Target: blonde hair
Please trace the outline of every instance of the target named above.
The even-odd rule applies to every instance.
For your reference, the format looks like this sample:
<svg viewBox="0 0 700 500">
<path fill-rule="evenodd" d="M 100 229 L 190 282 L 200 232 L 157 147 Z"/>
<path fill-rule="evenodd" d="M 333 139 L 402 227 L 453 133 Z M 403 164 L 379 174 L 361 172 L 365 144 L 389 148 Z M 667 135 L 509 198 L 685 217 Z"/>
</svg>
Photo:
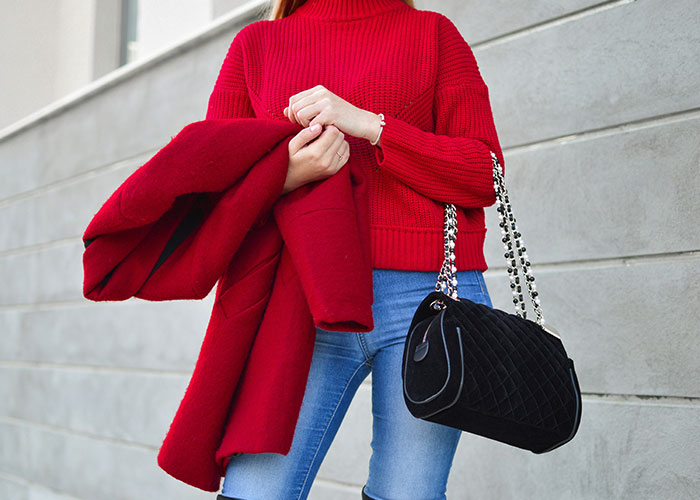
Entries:
<svg viewBox="0 0 700 500">
<path fill-rule="evenodd" d="M 281 19 L 291 14 L 300 6 L 304 4 L 307 0 L 273 0 L 270 6 L 265 11 L 265 18 L 268 20 L 274 20 Z M 409 7 L 415 8 L 413 0 L 403 0 Z"/>
</svg>

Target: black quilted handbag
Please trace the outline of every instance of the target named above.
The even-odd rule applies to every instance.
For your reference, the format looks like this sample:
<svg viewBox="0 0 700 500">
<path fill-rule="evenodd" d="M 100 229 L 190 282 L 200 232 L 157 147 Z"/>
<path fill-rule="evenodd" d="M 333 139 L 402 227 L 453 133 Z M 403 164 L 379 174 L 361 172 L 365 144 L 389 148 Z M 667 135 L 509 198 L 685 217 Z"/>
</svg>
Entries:
<svg viewBox="0 0 700 500">
<path fill-rule="evenodd" d="M 445 257 L 435 289 L 425 297 L 415 312 L 405 343 L 402 366 L 403 391 L 406 405 L 413 416 L 479 435 L 536 453 L 548 452 L 570 441 L 578 430 L 582 409 L 581 395 L 573 360 L 568 357 L 557 331 L 544 322 L 533 277 L 529 271 L 530 263 L 513 215 L 497 156 L 491 151 L 500 223 L 516 315 L 458 297 L 454 251 L 457 230 L 456 209 L 453 204 L 445 204 Z M 528 320 L 517 265 L 518 260 L 538 319 Z"/>
</svg>

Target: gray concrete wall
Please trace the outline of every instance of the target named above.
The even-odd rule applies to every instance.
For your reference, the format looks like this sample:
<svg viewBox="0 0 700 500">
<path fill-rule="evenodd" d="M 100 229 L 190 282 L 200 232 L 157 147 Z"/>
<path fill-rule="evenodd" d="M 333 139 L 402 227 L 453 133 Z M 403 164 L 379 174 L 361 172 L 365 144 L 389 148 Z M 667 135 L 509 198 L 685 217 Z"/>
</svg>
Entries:
<svg viewBox="0 0 700 500">
<path fill-rule="evenodd" d="M 466 433 L 462 436 L 448 486 L 448 499 L 691 499 L 700 492 L 700 383 L 697 305 L 700 299 L 699 182 L 700 68 L 697 62 L 699 3 L 693 0 L 584 1 L 482 2 L 420 2 L 419 8 L 442 11 L 454 20 L 473 49 L 491 93 L 495 120 L 507 161 L 506 182 L 538 284 L 545 318 L 558 329 L 575 364 L 585 401 L 579 434 L 568 445 L 544 455 L 537 455 Z M 169 477 L 157 467 L 156 454 L 192 371 L 212 301 L 90 303 L 82 298 L 82 231 L 107 196 L 186 124 L 204 117 L 207 98 L 231 37 L 259 11 L 253 7 L 249 15 L 226 15 L 209 31 L 158 57 L 121 71 L 99 86 L 87 88 L 82 96 L 0 135 L 0 304 L 0 498 L 16 500 L 214 498 Z M 367 473 L 371 435 L 371 375 L 359 390 L 312 488 L 311 499 L 356 500 Z M 487 283 L 496 307 L 512 311 L 494 206 L 487 209 Z"/>
</svg>

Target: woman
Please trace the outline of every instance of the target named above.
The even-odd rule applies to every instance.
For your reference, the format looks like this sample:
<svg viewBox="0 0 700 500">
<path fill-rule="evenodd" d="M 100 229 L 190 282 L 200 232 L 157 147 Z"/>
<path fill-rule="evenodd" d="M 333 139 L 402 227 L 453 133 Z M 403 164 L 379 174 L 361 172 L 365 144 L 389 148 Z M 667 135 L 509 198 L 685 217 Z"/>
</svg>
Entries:
<svg viewBox="0 0 700 500">
<path fill-rule="evenodd" d="M 456 204 L 458 211 L 458 235 L 455 249 L 459 296 L 492 306 L 482 274 L 487 268 L 482 249 L 486 230 L 483 208 L 495 203 L 490 150 L 504 163 L 492 116 L 487 89 L 472 52 L 452 22 L 442 14 L 414 9 L 412 0 L 276 0 L 268 18 L 245 26 L 232 41 L 209 101 L 207 118 L 260 117 L 292 121 L 306 127 L 289 142 L 289 169 L 283 195 L 307 183 L 329 177 L 343 167 L 351 154 L 361 159 L 370 176 L 370 204 L 375 330 L 363 334 L 317 330 L 313 358 L 291 450 L 287 455 L 273 453 L 237 454 L 228 464 L 220 499 L 305 499 L 329 447 L 361 382 L 372 372 L 372 452 L 363 499 L 442 500 L 461 431 L 412 417 L 405 404 L 402 391 L 401 364 L 406 333 L 419 302 L 434 288 L 444 256 L 443 228 L 444 202 Z"/>
</svg>

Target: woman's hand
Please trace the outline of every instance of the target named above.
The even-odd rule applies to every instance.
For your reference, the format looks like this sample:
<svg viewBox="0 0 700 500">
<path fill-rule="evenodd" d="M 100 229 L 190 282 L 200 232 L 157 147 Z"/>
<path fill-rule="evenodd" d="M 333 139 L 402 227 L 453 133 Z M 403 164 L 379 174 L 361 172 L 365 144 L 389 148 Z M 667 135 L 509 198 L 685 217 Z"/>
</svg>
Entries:
<svg viewBox="0 0 700 500">
<path fill-rule="evenodd" d="M 332 125 L 345 134 L 373 141 L 378 135 L 381 121 L 378 114 L 358 108 L 330 91 L 320 84 L 291 96 L 289 100 L 289 106 L 285 108 L 283 112 L 290 121 L 295 122 L 307 127 L 317 124 L 325 127 Z"/>
<path fill-rule="evenodd" d="M 344 133 L 331 124 L 325 128 L 319 125 L 315 129 L 311 127 L 303 129 L 289 141 L 289 163 L 287 177 L 282 191 L 283 195 L 307 183 L 330 177 L 346 164 L 349 158 L 349 144 L 344 138 Z"/>
</svg>

